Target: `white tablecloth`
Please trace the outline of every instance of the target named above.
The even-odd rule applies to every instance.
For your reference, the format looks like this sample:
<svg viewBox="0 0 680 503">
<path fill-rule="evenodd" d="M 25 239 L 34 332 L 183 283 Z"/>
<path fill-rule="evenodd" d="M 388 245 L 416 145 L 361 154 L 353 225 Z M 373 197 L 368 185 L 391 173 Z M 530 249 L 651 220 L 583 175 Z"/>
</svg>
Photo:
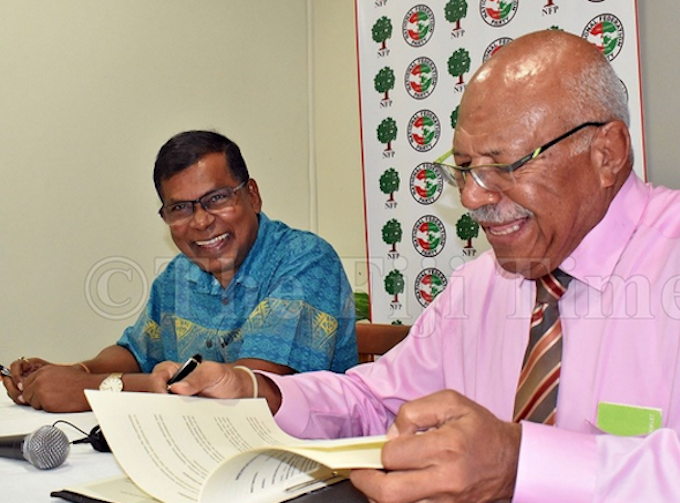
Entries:
<svg viewBox="0 0 680 503">
<path fill-rule="evenodd" d="M 96 451 L 88 444 L 72 445 L 68 458 L 61 466 L 50 470 L 39 470 L 26 461 L 0 458 L 0 503 L 66 503 L 63 499 L 50 497 L 51 492 L 114 476 L 118 476 L 123 473 L 111 453 L 103 453 Z M 72 414 L 53 414 L 14 404 L 6 394 L 5 388 L 0 384 L 0 437 L 19 434 L 27 434 L 44 425 L 50 425 L 59 420 L 67 420 L 88 433 L 97 422 L 92 412 Z M 367 503 L 366 499 L 355 489 L 347 481 L 299 498 L 290 503 Z M 83 437 L 82 433 L 62 423 L 56 426 L 65 432 L 70 440 L 75 440 Z"/>
<path fill-rule="evenodd" d="M 34 467 L 26 461 L 0 458 L 0 503 L 65 503 L 62 499 L 50 497 L 50 492 L 104 478 L 123 474 L 111 453 L 102 453 L 95 451 L 90 444 L 72 445 L 69 456 L 61 466 L 50 470 L 41 470 Z M 15 405 L 6 394 L 4 387 L 0 384 L 0 437 L 18 434 L 27 434 L 44 425 L 50 425 L 60 419 L 71 422 L 88 433 L 97 422 L 91 412 L 72 414 L 52 414 L 35 410 L 29 407 Z M 73 428 L 62 423 L 56 426 L 66 433 L 70 440 L 76 440 L 85 436 Z"/>
</svg>

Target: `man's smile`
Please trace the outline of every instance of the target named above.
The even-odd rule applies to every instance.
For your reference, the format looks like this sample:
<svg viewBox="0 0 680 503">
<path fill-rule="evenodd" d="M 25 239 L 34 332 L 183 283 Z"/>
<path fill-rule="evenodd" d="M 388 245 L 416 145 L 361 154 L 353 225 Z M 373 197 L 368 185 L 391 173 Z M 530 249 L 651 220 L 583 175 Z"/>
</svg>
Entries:
<svg viewBox="0 0 680 503">
<path fill-rule="evenodd" d="M 485 231 L 489 234 L 496 236 L 506 236 L 519 231 L 526 221 L 527 221 L 528 217 L 526 217 L 521 219 L 505 224 L 483 225 Z"/>
<path fill-rule="evenodd" d="M 227 232 L 227 233 L 222 234 L 213 238 L 206 240 L 200 240 L 194 241 L 196 245 L 202 248 L 211 249 L 220 247 L 223 243 L 231 234 Z"/>
</svg>

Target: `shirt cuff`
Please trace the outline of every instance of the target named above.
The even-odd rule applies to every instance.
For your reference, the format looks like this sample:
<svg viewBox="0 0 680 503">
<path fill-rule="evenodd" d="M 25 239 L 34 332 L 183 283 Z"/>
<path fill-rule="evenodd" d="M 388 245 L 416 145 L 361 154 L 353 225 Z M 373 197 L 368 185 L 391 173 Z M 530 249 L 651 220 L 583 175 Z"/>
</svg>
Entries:
<svg viewBox="0 0 680 503">
<path fill-rule="evenodd" d="M 518 470 L 513 503 L 543 503 L 547 501 L 554 503 L 572 503 L 591 502 L 595 490 L 597 459 L 596 435 L 572 432 L 551 426 L 523 421 Z"/>
<path fill-rule="evenodd" d="M 274 416 L 275 420 L 279 427 L 287 433 L 297 438 L 302 438 L 308 424 L 309 417 L 302 417 L 295 411 L 307 410 L 308 407 L 306 398 L 295 381 L 291 376 L 284 377 L 278 374 L 262 371 L 255 370 L 255 374 L 259 373 L 269 378 L 279 388 L 282 399 L 281 406 Z"/>
</svg>

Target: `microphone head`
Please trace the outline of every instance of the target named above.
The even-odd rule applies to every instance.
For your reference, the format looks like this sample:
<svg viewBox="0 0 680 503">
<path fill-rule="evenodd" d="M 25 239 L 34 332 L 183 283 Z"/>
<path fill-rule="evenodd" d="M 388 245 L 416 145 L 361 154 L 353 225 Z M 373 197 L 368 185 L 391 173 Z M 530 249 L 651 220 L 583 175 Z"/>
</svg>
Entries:
<svg viewBox="0 0 680 503">
<path fill-rule="evenodd" d="M 36 430 L 25 437 L 22 447 L 23 455 L 26 460 L 34 466 L 40 469 L 51 469 L 60 465 L 64 462 L 70 451 L 70 443 L 66 435 L 62 430 L 50 425 L 46 425 Z"/>
</svg>

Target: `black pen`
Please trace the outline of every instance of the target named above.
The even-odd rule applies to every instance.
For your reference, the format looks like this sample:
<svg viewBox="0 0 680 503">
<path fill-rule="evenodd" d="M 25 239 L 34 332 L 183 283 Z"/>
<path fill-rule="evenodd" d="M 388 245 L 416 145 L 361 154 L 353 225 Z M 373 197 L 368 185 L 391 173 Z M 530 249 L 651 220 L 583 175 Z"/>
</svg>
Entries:
<svg viewBox="0 0 680 503">
<path fill-rule="evenodd" d="M 0 374 L 3 376 L 10 377 L 11 375 L 11 371 L 8 369 L 10 368 L 5 367 L 2 365 L 0 365 Z"/>
<path fill-rule="evenodd" d="M 177 371 L 171 378 L 167 383 L 168 389 L 169 389 L 171 385 L 183 379 L 191 373 L 202 361 L 202 357 L 200 354 L 196 354 L 189 358 Z"/>
</svg>

